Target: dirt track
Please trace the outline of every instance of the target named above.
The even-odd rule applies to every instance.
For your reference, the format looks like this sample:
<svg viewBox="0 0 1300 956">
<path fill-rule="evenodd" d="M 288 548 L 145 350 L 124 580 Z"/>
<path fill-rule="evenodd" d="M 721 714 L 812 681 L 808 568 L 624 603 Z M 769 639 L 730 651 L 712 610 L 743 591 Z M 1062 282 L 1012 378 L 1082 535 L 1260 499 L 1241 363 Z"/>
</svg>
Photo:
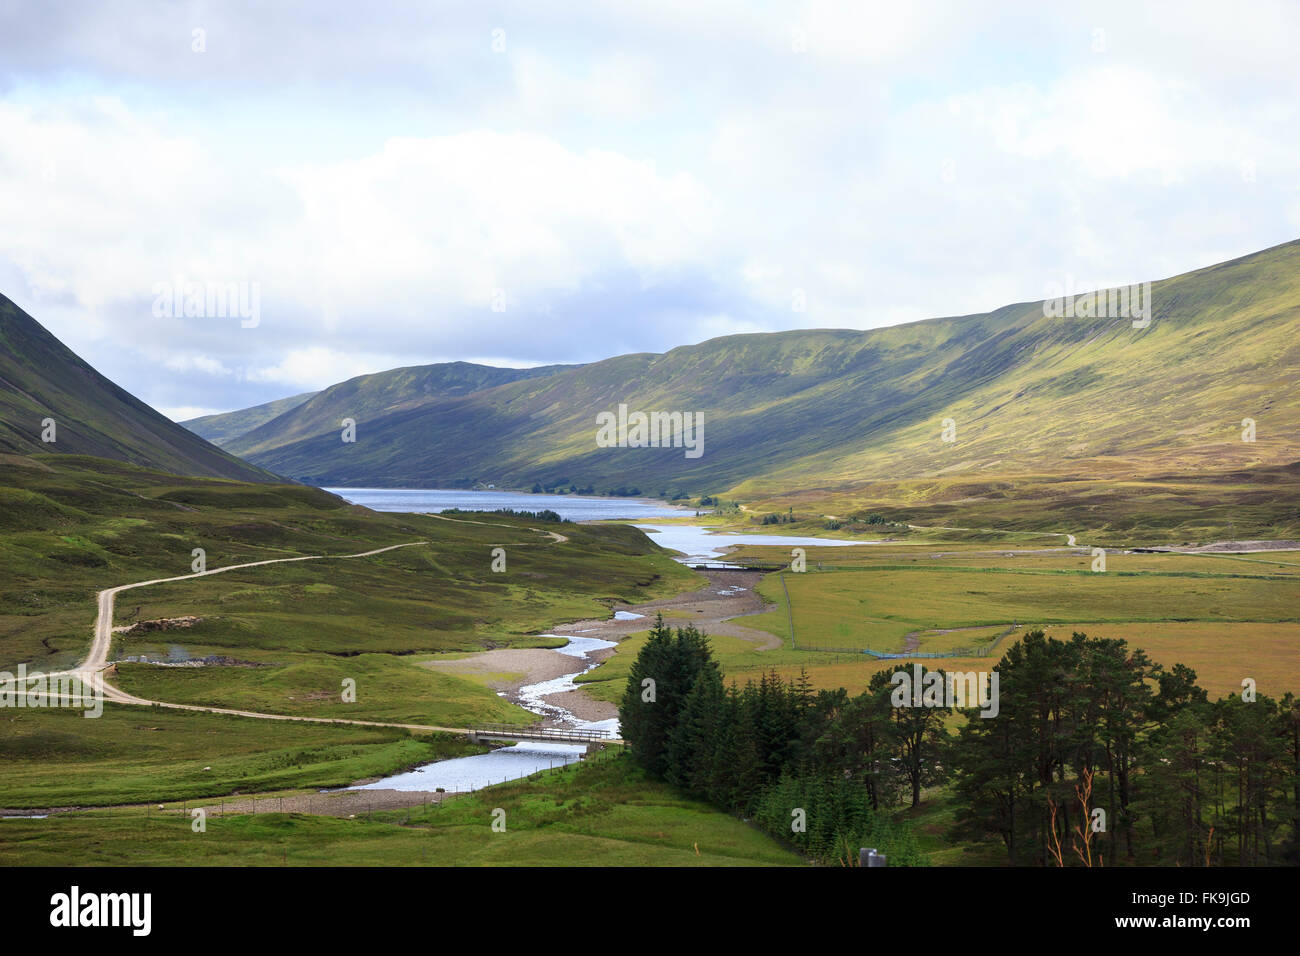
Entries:
<svg viewBox="0 0 1300 956">
<path fill-rule="evenodd" d="M 86 660 L 75 669 L 47 674 L 45 678 L 72 675 L 98 690 L 104 699 L 119 703 L 252 717 L 261 719 L 401 728 L 410 730 L 466 733 L 467 729 L 427 725 L 331 718 L 294 716 L 207 706 L 181 704 L 140 698 L 116 688 L 104 678 L 114 671 L 106 662 L 113 634 L 112 621 L 116 595 L 124 590 L 218 574 L 237 569 L 301 561 L 364 558 L 396 549 L 427 543 L 418 541 L 400 544 L 349 555 L 320 555 L 273 559 L 228 566 L 191 574 L 133 583 L 103 590 L 97 596 L 97 615 L 91 647 Z M 81 695 L 41 694 L 41 698 L 81 700 Z"/>
<path fill-rule="evenodd" d="M 344 790 L 276 796 L 252 797 L 235 797 L 204 805 L 204 809 L 208 817 L 219 817 L 224 814 L 250 814 L 275 812 L 300 813 L 341 817 L 360 816 L 372 811 L 397 809 L 440 803 L 447 794 L 427 791 L 406 791 L 390 789 Z"/>
</svg>

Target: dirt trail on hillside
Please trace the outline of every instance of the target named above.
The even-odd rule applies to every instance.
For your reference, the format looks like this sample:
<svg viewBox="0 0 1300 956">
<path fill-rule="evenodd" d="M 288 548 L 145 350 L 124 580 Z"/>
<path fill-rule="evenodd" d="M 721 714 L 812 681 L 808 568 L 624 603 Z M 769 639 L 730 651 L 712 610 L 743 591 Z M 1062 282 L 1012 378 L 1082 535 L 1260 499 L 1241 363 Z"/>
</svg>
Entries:
<svg viewBox="0 0 1300 956">
<path fill-rule="evenodd" d="M 137 697 L 110 684 L 105 678 L 115 673 L 116 665 L 107 662 L 113 631 L 112 624 L 115 598 L 118 593 L 137 588 L 213 575 L 244 568 L 303 561 L 365 558 L 401 548 L 427 544 L 424 540 L 383 547 L 360 553 L 344 555 L 313 555 L 257 561 L 223 567 L 190 574 L 127 584 L 100 591 L 97 597 L 97 615 L 91 647 L 86 660 L 76 668 L 42 675 L 46 679 L 74 675 L 91 688 L 90 695 L 98 692 L 103 699 L 118 703 L 249 717 L 261 719 L 395 728 L 419 731 L 466 733 L 467 729 L 418 724 L 276 714 L 237 709 L 175 703 Z M 28 693 L 40 699 L 78 704 L 85 700 L 86 690 L 76 693 L 56 692 Z M 38 679 L 34 675 L 29 677 L 27 684 Z"/>
</svg>

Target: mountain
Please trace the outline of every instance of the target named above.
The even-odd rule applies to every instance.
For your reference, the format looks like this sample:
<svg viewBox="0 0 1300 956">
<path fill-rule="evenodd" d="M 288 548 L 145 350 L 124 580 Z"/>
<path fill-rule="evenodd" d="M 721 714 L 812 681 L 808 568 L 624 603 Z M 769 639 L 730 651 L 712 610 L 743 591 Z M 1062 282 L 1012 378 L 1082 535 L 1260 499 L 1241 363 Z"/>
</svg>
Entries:
<svg viewBox="0 0 1300 956">
<path fill-rule="evenodd" d="M 307 401 L 319 393 L 307 392 L 298 395 L 276 400 L 260 405 L 232 412 L 212 414 L 184 421 L 179 424 L 218 446 L 224 446 L 231 441 Z"/>
<path fill-rule="evenodd" d="M 935 319 L 868 331 L 818 330 L 730 336 L 657 354 L 627 355 L 460 395 L 411 396 L 394 389 L 383 408 L 336 401 L 328 415 L 304 415 L 332 389 L 229 446 L 261 466 L 317 484 L 460 486 L 482 481 L 504 486 L 589 487 L 596 491 L 734 495 L 749 500 L 812 487 L 826 499 L 873 482 L 1010 475 L 1075 476 L 1113 480 L 1163 473 L 1196 474 L 1283 465 L 1300 457 L 1300 241 L 1151 284 L 1151 324 L 1137 329 L 1131 317 L 1067 317 L 1050 314 L 1042 302 L 1018 303 L 988 313 Z M 703 413 L 704 453 L 689 459 L 681 448 L 606 448 L 597 446 L 597 413 L 616 410 L 620 403 L 632 410 Z M 346 416 L 358 421 L 355 444 L 341 443 L 338 420 Z M 1256 441 L 1242 441 L 1243 419 L 1256 420 Z M 942 441 L 943 420 L 953 419 L 956 441 Z"/>
<path fill-rule="evenodd" d="M 108 458 L 183 475 L 230 478 L 248 481 L 275 481 L 278 476 L 231 455 L 170 420 L 99 374 L 10 300 L 0 294 L 0 453 L 27 455 L 38 453 L 63 453 Z M 54 421 L 53 442 L 42 441 L 46 418 Z"/>
<path fill-rule="evenodd" d="M 246 432 L 227 444 L 231 452 L 249 458 L 288 441 L 322 435 L 339 440 L 344 419 L 350 418 L 359 423 L 372 421 L 388 415 L 411 411 L 440 400 L 456 399 L 512 382 L 541 378 L 580 367 L 558 365 L 519 369 L 490 367 L 464 361 L 402 368 L 357 377 L 330 387 L 282 414 Z M 246 413 L 235 412 L 214 418 L 227 419 Z"/>
</svg>

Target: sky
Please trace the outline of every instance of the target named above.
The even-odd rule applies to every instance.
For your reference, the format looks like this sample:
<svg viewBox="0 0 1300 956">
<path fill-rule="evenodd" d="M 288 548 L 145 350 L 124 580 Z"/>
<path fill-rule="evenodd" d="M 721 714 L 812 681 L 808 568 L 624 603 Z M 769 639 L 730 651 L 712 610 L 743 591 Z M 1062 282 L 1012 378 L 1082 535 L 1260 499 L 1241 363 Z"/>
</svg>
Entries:
<svg viewBox="0 0 1300 956">
<path fill-rule="evenodd" d="M 16 2 L 0 0 L 0 289 L 102 373 L 174 419 L 240 408 L 393 367 L 457 360 L 523 367 L 665 350 L 722 335 L 802 328 L 871 328 L 937 316 L 975 313 L 1056 293 L 1167 277 L 1300 237 L 1300 3 L 917 3 L 624 0 L 618 3 L 454 2 Z"/>
</svg>

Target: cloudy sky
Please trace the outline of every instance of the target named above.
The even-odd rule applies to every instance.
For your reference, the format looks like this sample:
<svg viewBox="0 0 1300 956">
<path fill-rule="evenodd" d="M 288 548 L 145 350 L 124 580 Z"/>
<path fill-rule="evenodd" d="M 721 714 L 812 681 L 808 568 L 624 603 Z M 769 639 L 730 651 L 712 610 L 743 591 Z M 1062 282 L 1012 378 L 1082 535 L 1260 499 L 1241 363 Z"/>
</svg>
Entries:
<svg viewBox="0 0 1300 956">
<path fill-rule="evenodd" d="M 756 3 L 752 0 L 622 0 L 618 3 L 455 2 L 0 2 L 0 289 L 105 374 L 173 418 L 238 408 L 396 366 L 462 359 L 520 366 L 661 350 L 729 333 L 811 327 L 866 328 L 1043 298 L 1053 285 L 1100 285 L 1165 277 L 1300 237 L 1300 5 L 1291 2 L 1023 4 Z M 257 322 L 233 314 L 172 315 L 159 292 L 190 283 L 257 294 Z"/>
</svg>

